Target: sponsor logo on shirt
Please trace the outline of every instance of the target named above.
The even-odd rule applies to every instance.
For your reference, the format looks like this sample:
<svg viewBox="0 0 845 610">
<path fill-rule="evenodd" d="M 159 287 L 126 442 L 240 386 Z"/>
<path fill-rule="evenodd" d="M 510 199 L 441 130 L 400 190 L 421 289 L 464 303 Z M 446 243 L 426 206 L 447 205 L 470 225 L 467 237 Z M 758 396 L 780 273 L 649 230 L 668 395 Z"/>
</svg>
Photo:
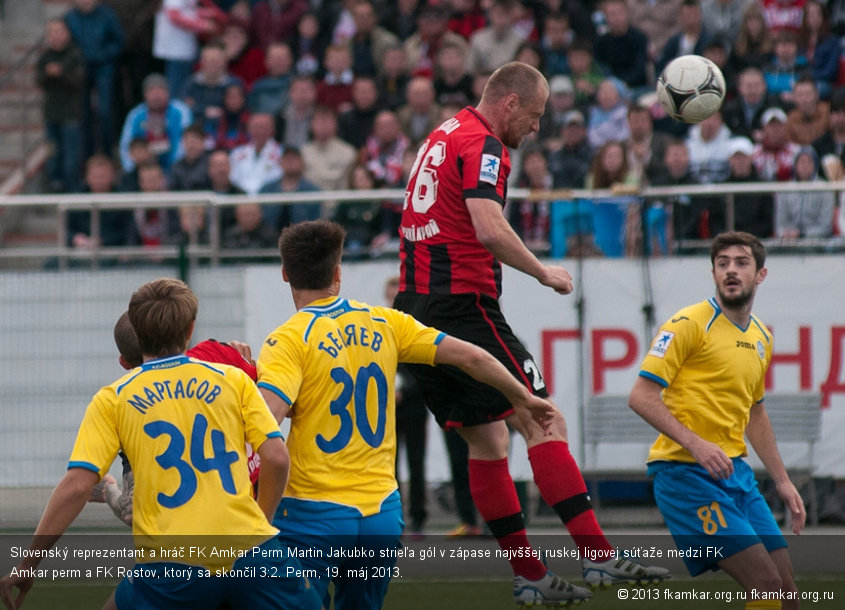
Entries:
<svg viewBox="0 0 845 610">
<path fill-rule="evenodd" d="M 666 330 L 660 332 L 654 341 L 648 354 L 661 358 L 664 357 L 674 337 L 674 333 Z"/>
<path fill-rule="evenodd" d="M 482 154 L 481 165 L 479 176 L 479 181 L 486 182 L 493 185 L 497 184 L 501 160 L 497 157 L 489 154 Z"/>
</svg>

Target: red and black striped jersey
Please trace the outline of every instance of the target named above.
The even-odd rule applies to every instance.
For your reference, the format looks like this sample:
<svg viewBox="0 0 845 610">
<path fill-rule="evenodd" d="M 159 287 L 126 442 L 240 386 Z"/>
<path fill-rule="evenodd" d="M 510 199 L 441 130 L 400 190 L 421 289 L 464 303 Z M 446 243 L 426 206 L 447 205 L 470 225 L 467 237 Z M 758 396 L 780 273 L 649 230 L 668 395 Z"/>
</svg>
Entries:
<svg viewBox="0 0 845 610">
<path fill-rule="evenodd" d="M 504 206 L 507 188 L 506 183 L 511 168 L 508 150 L 492 131 L 487 121 L 473 108 L 467 107 L 435 129 L 419 149 L 407 186 L 400 229 L 401 291 L 423 294 L 483 293 L 498 299 L 501 292 L 501 265 L 487 249 L 478 241 L 465 200 L 469 198 L 481 198 L 493 200 Z"/>
</svg>

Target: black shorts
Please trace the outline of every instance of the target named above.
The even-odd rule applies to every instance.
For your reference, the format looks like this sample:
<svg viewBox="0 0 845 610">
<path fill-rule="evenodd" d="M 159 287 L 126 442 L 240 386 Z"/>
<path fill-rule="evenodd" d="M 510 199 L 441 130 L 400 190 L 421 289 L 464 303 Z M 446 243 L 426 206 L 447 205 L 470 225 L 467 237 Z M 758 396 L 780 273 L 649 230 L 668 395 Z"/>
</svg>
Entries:
<svg viewBox="0 0 845 610">
<path fill-rule="evenodd" d="M 451 336 L 465 340 L 483 348 L 498 360 L 535 395 L 548 398 L 548 392 L 539 370 L 531 355 L 513 333 L 501 312 L 498 301 L 490 296 L 478 294 L 434 295 L 399 293 L 395 299 L 394 307 L 411 315 L 421 322 L 444 332 Z M 443 365 L 433 367 L 422 365 L 408 365 L 409 369 L 417 380 L 427 405 L 440 426 L 445 429 L 477 425 L 503 419 L 513 412 L 512 406 L 500 392 L 475 380 L 455 367 Z"/>
</svg>

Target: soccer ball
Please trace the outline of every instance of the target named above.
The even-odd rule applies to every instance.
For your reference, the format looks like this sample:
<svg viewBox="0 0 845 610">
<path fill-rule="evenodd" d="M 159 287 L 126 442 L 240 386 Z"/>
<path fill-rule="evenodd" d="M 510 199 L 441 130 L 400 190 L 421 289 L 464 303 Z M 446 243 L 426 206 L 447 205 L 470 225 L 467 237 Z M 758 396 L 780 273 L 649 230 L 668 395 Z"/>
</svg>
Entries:
<svg viewBox="0 0 845 610">
<path fill-rule="evenodd" d="M 726 89 L 724 77 L 717 65 L 710 60 L 698 55 L 685 55 L 672 60 L 664 69 L 657 81 L 657 94 L 659 102 L 668 115 L 679 121 L 687 123 L 697 123 L 709 117 L 719 110 L 724 98 Z"/>
</svg>

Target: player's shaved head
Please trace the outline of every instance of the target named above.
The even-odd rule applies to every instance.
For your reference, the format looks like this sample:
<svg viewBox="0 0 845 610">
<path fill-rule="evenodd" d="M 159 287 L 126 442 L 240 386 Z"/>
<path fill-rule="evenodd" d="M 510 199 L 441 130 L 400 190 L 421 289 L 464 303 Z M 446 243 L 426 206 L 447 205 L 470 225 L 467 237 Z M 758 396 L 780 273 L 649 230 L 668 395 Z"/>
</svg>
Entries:
<svg viewBox="0 0 845 610">
<path fill-rule="evenodd" d="M 146 283 L 134 292 L 129 303 L 128 316 L 136 334 L 141 351 L 145 357 L 159 358 L 179 354 L 187 348 L 198 309 L 198 299 L 184 282 L 170 278 L 162 278 Z"/>
<path fill-rule="evenodd" d="M 341 260 L 343 245 L 346 233 L 342 226 L 337 223 L 325 220 L 301 222 L 284 228 L 279 239 L 279 248 L 283 269 L 292 288 L 303 290 L 320 290 L 329 288 L 334 280 L 334 273 Z"/>
<path fill-rule="evenodd" d="M 539 95 L 548 94 L 548 85 L 543 74 L 533 67 L 522 62 L 514 61 L 502 66 L 493 72 L 487 82 L 482 95 L 482 103 L 493 105 L 514 92 L 522 104 L 532 103 Z"/>
<path fill-rule="evenodd" d="M 120 354 L 128 365 L 133 368 L 139 366 L 143 363 L 143 355 L 135 332 L 129 318 L 128 312 L 124 312 L 119 318 L 114 328 L 114 340 Z"/>
</svg>

